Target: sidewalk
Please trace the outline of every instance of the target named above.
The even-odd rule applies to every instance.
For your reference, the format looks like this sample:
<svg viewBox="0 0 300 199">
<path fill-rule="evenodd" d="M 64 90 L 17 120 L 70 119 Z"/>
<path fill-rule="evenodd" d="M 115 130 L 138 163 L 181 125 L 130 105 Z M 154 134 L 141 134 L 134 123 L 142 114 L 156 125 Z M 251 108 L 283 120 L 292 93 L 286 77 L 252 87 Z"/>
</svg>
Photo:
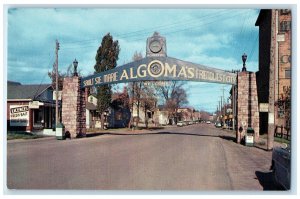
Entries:
<svg viewBox="0 0 300 199">
<path fill-rule="evenodd" d="M 257 142 L 254 143 L 254 147 L 268 151 L 267 148 L 267 139 L 265 138 L 263 138 L 260 136 Z M 281 143 L 274 140 L 274 147 L 283 147 L 287 144 L 284 143 Z M 223 131 L 231 133 L 233 137 L 234 136 L 235 138 L 235 132 L 233 130 L 223 129 L 222 129 Z"/>
<path fill-rule="evenodd" d="M 254 144 L 255 147 L 262 149 L 267 151 L 268 150 L 267 147 L 267 139 L 263 138 L 260 137 L 257 143 Z M 281 143 L 274 140 L 273 148 L 274 147 L 285 147 L 286 145 L 285 143 Z"/>
</svg>

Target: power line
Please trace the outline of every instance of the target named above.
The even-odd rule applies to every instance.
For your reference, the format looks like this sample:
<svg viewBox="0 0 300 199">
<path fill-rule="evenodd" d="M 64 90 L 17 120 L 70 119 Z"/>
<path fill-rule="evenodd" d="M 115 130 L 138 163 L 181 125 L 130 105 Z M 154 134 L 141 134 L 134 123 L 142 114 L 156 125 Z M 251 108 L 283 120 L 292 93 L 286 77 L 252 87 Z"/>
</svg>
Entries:
<svg viewBox="0 0 300 199">
<path fill-rule="evenodd" d="M 255 47 L 257 47 L 258 36 L 259 36 L 258 34 L 254 42 L 253 43 L 252 47 L 249 57 L 249 59 L 247 60 L 251 61 L 252 60 L 252 56 L 254 52 Z"/>
<path fill-rule="evenodd" d="M 149 32 L 153 32 L 154 29 L 159 29 L 161 30 L 166 29 L 170 29 L 167 27 L 171 27 L 177 24 L 183 24 L 185 25 L 206 17 L 215 16 L 215 13 L 217 12 L 218 14 L 222 13 L 226 14 L 232 11 L 230 10 L 222 10 L 220 13 L 220 11 L 216 11 L 216 12 L 205 15 L 195 19 L 186 20 L 186 19 L 172 23 L 163 25 L 161 25 L 149 28 L 145 28 L 140 30 L 137 30 L 121 34 L 115 34 L 116 37 L 125 38 L 133 37 L 139 35 L 145 34 Z M 82 40 L 72 41 L 67 41 L 63 42 L 64 45 L 69 44 L 75 43 L 88 42 L 92 41 L 93 42 L 98 40 L 100 38 L 96 37 L 94 38 Z"/>
<path fill-rule="evenodd" d="M 212 14 L 204 16 L 201 18 L 205 18 L 205 22 L 207 22 L 209 19 L 213 19 L 216 18 L 215 20 L 208 22 L 208 23 L 204 23 L 204 21 L 199 21 L 199 22 L 195 24 L 196 23 L 190 24 L 197 19 L 198 22 L 199 18 L 195 19 L 192 21 L 188 23 L 184 23 L 185 27 L 183 26 L 175 26 L 175 28 L 180 28 L 174 31 L 164 33 L 164 35 L 167 35 L 191 29 L 197 30 L 203 27 L 198 27 L 196 26 L 203 25 L 208 25 L 217 22 L 223 21 L 236 16 L 240 14 L 241 13 L 237 12 L 230 16 L 226 18 L 218 19 L 218 17 L 222 17 L 223 15 L 233 13 L 228 11 L 227 12 L 223 12 L 216 14 Z M 135 41 L 144 40 L 146 36 L 150 34 L 155 30 L 161 31 L 166 30 L 175 29 L 167 26 L 172 26 L 179 23 L 173 23 L 173 24 L 167 25 L 165 26 L 167 27 L 162 26 L 152 27 L 154 28 L 149 28 L 138 31 L 131 32 L 123 34 L 116 34 L 115 36 L 117 39 L 134 38 L 134 39 L 130 41 Z M 92 39 L 88 40 L 74 41 L 74 42 L 79 43 L 85 41 L 90 41 L 86 43 L 84 43 L 90 45 L 88 46 L 86 47 L 91 47 L 95 45 L 93 45 L 88 44 L 96 41 L 99 39 Z M 81 47 L 85 45 L 80 43 Z M 67 49 L 72 49 L 72 47 L 68 48 L 64 48 Z M 159 27 L 163 27 L 159 29 L 158 30 Z M 75 44 L 77 48 L 77 46 L 79 45 Z M 73 42 L 68 42 L 68 43 L 72 43 Z M 132 33 L 136 32 L 135 33 L 135 34 Z"/>
</svg>

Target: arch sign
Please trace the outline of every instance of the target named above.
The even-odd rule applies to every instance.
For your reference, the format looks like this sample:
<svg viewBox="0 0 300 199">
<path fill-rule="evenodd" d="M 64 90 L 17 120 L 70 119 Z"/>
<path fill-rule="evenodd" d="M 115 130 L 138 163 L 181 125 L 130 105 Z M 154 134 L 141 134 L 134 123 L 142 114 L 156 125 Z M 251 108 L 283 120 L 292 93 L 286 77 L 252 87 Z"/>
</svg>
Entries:
<svg viewBox="0 0 300 199">
<path fill-rule="evenodd" d="M 158 33 L 154 33 L 154 35 L 147 40 L 147 56 L 141 60 L 129 63 L 104 72 L 82 78 L 81 85 L 82 88 L 89 87 L 100 86 L 106 84 L 110 84 L 140 81 L 192 81 L 207 82 L 236 85 L 236 74 L 213 68 L 180 60 L 175 58 L 169 57 L 166 54 L 165 38 L 158 35 Z"/>
</svg>

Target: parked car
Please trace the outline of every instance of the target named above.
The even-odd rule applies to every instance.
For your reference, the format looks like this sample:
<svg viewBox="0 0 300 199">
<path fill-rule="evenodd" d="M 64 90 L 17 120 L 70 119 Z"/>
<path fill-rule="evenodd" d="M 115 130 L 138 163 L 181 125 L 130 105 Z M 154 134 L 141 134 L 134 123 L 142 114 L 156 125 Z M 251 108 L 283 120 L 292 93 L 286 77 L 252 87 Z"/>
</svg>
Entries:
<svg viewBox="0 0 300 199">
<path fill-rule="evenodd" d="M 272 153 L 272 163 L 271 168 L 273 176 L 273 179 L 275 184 L 280 186 L 287 190 L 291 189 L 290 188 L 290 183 L 291 159 L 291 152 L 290 145 L 285 146 L 287 147 L 274 147 Z"/>
<path fill-rule="evenodd" d="M 221 128 L 222 126 L 220 122 L 218 122 L 214 125 L 218 128 Z"/>
<path fill-rule="evenodd" d="M 193 121 L 188 121 L 188 125 L 192 125 L 193 123 Z"/>
<path fill-rule="evenodd" d="M 211 124 L 211 122 L 209 121 L 207 121 L 206 124 Z"/>
<path fill-rule="evenodd" d="M 177 127 L 178 126 L 180 127 L 185 126 L 185 122 L 183 121 L 178 121 L 177 123 Z"/>
</svg>

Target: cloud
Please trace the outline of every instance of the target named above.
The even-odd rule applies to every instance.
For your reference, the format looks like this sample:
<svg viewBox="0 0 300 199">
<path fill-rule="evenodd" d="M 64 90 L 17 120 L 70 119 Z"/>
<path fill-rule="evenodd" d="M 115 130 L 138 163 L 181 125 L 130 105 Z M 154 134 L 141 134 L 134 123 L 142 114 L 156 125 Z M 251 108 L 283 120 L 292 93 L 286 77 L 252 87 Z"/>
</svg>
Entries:
<svg viewBox="0 0 300 199">
<path fill-rule="evenodd" d="M 25 83 L 49 83 L 50 79 L 46 77 L 47 71 L 51 71 L 55 58 L 55 40 L 60 41 L 59 60 L 59 70 L 65 71 L 75 58 L 79 61 L 78 69 L 84 76 L 93 73 L 96 52 L 104 35 L 109 32 L 119 43 L 121 49 L 118 62 L 119 66 L 132 61 L 132 57 L 135 51 L 140 52 L 145 56 L 146 46 L 146 39 L 152 35 L 154 31 L 159 31 L 161 35 L 166 37 L 167 43 L 168 56 L 191 62 L 225 70 L 238 69 L 242 67 L 241 55 L 246 52 L 249 58 L 247 69 L 254 71 L 258 70 L 258 44 L 257 38 L 258 28 L 254 26 L 259 10 L 249 9 L 114 9 L 80 8 L 13 8 L 8 10 L 8 19 L 7 23 L 8 31 L 7 45 L 8 57 L 7 63 L 8 79 Z M 199 82 L 189 82 L 187 88 L 190 104 L 199 107 L 212 111 L 215 110 L 223 85 Z M 230 86 L 225 86 L 228 92 Z"/>
</svg>

